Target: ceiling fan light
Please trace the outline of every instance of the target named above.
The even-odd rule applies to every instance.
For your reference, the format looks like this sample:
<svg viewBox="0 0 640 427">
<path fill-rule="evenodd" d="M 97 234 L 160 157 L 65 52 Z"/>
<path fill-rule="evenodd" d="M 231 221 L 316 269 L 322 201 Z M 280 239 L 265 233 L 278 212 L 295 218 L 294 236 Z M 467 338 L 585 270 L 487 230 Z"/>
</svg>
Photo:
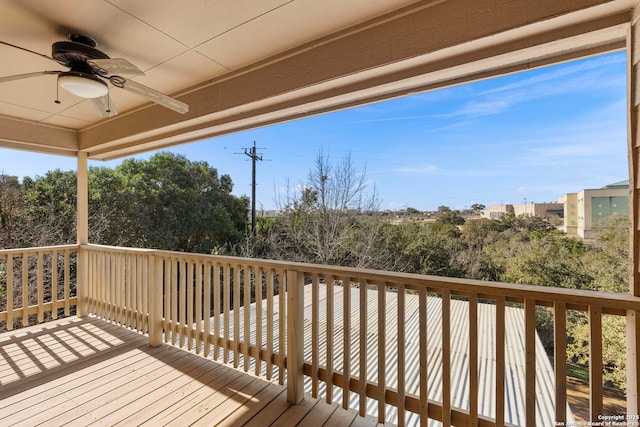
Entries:
<svg viewBox="0 0 640 427">
<path fill-rule="evenodd" d="M 99 78 L 88 74 L 82 73 L 66 72 L 68 73 L 61 73 L 58 77 L 58 83 L 60 87 L 73 94 L 79 97 L 86 98 L 98 98 L 108 94 L 108 89 L 107 84 Z"/>
</svg>

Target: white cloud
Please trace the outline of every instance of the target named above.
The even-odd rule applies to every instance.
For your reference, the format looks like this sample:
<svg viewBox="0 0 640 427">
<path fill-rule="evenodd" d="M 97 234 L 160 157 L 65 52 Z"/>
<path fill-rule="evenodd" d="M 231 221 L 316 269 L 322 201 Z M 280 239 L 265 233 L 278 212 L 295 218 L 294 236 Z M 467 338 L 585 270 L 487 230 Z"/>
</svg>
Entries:
<svg viewBox="0 0 640 427">
<path fill-rule="evenodd" d="M 503 112 L 516 105 L 533 100 L 574 93 L 581 93 L 586 90 L 592 91 L 597 90 L 610 92 L 617 89 L 624 91 L 626 80 L 623 75 L 612 75 L 609 67 L 616 63 L 624 62 L 624 56 L 617 56 L 613 55 L 576 63 L 557 68 L 545 70 L 529 78 L 521 79 L 513 83 L 509 83 L 480 92 L 475 98 L 464 105 L 458 110 L 440 115 L 440 117 L 471 116 L 481 116 L 497 114 Z"/>
</svg>

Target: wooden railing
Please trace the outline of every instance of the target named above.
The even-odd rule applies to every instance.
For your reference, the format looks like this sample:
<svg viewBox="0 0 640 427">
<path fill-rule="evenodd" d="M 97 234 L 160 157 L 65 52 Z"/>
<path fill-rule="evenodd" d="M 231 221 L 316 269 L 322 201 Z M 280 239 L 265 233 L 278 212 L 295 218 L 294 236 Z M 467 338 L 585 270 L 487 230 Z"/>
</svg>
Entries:
<svg viewBox="0 0 640 427">
<path fill-rule="evenodd" d="M 571 420 L 571 413 L 567 411 L 566 377 L 567 313 L 572 310 L 585 313 L 589 323 L 590 390 L 589 413 L 595 422 L 603 413 L 602 315 L 637 316 L 640 312 L 640 298 L 624 295 L 507 284 L 296 263 L 86 245 L 80 249 L 87 262 L 87 308 L 92 314 L 147 334 L 152 345 L 169 343 L 287 384 L 289 401 L 299 403 L 305 392 L 358 410 L 361 415 L 375 413 L 381 423 L 390 420 L 400 425 L 438 420 L 445 425 L 543 425 Z M 553 312 L 555 344 L 552 368 L 536 333 L 536 308 L 545 306 Z M 48 252 L 35 249 L 27 257 L 42 258 Z M 6 251 L 0 253 L 0 260 L 9 257 Z M 17 251 L 12 259 L 26 256 Z M 64 255 L 70 249 L 57 249 Z"/>
<path fill-rule="evenodd" d="M 11 330 L 18 326 L 26 326 L 62 316 L 68 316 L 75 313 L 75 307 L 77 303 L 76 290 L 77 258 L 78 245 L 68 245 L 66 246 L 44 247 L 24 249 L 0 250 L 0 330 Z"/>
</svg>

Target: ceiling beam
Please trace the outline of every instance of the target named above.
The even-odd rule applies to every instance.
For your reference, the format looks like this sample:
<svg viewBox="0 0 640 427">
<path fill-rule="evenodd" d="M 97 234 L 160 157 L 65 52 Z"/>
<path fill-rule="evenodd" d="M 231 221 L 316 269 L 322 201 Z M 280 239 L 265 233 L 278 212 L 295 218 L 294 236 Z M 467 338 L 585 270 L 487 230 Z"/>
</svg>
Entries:
<svg viewBox="0 0 640 427">
<path fill-rule="evenodd" d="M 4 116 L 0 116 L 0 141 L 2 147 L 52 154 L 75 156 L 78 150 L 79 138 L 78 132 L 73 130 Z"/>
</svg>

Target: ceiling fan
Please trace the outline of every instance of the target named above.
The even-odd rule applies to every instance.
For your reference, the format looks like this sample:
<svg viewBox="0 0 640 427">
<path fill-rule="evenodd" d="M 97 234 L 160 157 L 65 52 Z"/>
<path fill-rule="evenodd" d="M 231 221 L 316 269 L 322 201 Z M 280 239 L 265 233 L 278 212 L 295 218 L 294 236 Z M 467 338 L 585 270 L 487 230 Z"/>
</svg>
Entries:
<svg viewBox="0 0 640 427">
<path fill-rule="evenodd" d="M 87 36 L 79 34 L 71 34 L 68 41 L 61 41 L 52 43 L 52 57 L 24 48 L 0 40 L 0 44 L 8 46 L 32 53 L 55 62 L 69 68 L 69 71 L 43 71 L 0 77 L 0 83 L 45 75 L 58 75 L 57 82 L 58 86 L 79 97 L 90 99 L 100 114 L 105 117 L 110 117 L 117 114 L 109 98 L 109 90 L 107 82 L 116 87 L 121 88 L 145 97 L 158 104 L 182 114 L 186 113 L 189 109 L 188 105 L 169 96 L 129 79 L 123 77 L 117 74 L 134 75 L 144 75 L 143 71 L 125 59 L 119 58 L 112 58 L 96 48 L 97 44 L 95 40 Z M 61 102 L 56 98 L 55 103 Z"/>
</svg>

